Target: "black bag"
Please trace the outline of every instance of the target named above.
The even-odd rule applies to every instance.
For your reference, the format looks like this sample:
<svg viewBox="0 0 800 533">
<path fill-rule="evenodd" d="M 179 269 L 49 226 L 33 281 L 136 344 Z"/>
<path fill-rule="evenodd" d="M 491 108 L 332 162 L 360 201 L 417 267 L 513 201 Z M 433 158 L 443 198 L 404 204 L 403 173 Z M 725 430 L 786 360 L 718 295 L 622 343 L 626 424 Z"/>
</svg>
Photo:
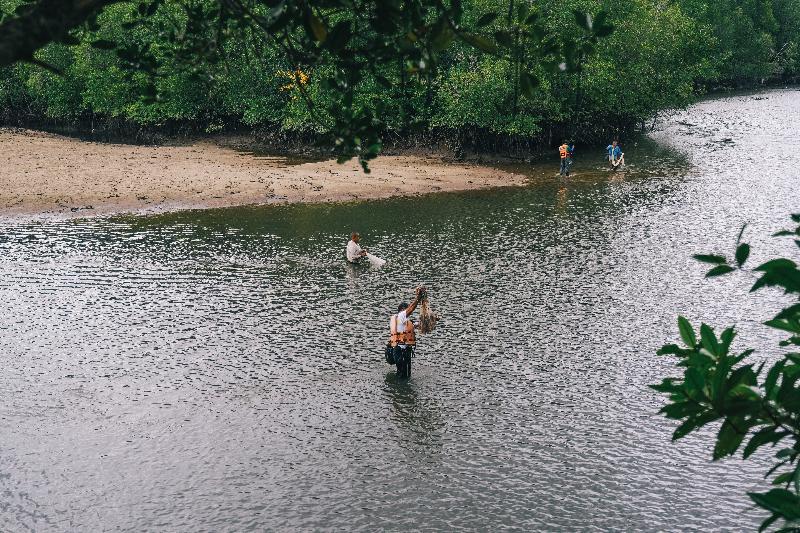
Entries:
<svg viewBox="0 0 800 533">
<path fill-rule="evenodd" d="M 394 366 L 395 362 L 394 351 L 394 347 L 391 346 L 391 342 L 387 342 L 387 344 L 385 348 L 385 358 L 387 363 Z"/>
</svg>

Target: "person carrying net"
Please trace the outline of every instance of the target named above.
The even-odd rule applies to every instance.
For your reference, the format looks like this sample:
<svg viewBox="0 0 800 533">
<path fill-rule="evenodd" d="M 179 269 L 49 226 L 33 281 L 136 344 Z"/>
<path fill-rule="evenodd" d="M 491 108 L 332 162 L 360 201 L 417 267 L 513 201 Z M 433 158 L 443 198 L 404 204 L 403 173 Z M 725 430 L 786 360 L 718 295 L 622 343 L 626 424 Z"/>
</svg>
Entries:
<svg viewBox="0 0 800 533">
<path fill-rule="evenodd" d="M 390 338 L 387 347 L 387 362 L 396 365 L 398 378 L 410 378 L 411 362 L 416 343 L 415 325 L 409 317 L 416 309 L 420 301 L 423 288 L 418 286 L 414 299 L 410 304 L 403 302 L 398 305 L 397 314 L 392 315 L 390 319 Z"/>
</svg>

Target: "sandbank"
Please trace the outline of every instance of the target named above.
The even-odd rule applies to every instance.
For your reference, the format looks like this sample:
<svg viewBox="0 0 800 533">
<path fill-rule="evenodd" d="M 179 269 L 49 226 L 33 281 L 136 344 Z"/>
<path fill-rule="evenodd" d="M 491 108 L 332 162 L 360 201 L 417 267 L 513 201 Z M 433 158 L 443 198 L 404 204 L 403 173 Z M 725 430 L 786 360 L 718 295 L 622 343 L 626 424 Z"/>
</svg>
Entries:
<svg viewBox="0 0 800 533">
<path fill-rule="evenodd" d="M 382 156 L 370 163 L 371 174 L 364 173 L 355 160 L 340 165 L 334 160 L 315 161 L 275 155 L 265 155 L 211 139 L 198 140 L 178 145 L 152 146 L 92 142 L 50 133 L 16 128 L 0 128 L 0 215 L 39 214 L 86 216 L 119 213 L 142 213 L 242 205 L 306 202 L 336 202 L 426 194 L 444 191 L 462 191 L 524 184 L 527 178 L 524 174 L 487 166 L 446 161 L 441 158 L 419 155 Z"/>
</svg>

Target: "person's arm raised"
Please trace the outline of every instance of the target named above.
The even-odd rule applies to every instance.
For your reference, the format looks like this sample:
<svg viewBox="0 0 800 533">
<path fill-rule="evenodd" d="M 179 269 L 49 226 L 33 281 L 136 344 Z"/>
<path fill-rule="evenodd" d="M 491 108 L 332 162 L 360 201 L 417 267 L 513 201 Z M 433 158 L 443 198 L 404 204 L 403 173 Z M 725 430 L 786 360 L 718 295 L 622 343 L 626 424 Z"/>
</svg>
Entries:
<svg viewBox="0 0 800 533">
<path fill-rule="evenodd" d="M 406 310 L 406 314 L 407 316 L 413 313 L 417 306 L 419 302 L 420 294 L 422 290 L 422 288 L 420 287 L 416 289 L 416 294 L 414 299 Z"/>
</svg>

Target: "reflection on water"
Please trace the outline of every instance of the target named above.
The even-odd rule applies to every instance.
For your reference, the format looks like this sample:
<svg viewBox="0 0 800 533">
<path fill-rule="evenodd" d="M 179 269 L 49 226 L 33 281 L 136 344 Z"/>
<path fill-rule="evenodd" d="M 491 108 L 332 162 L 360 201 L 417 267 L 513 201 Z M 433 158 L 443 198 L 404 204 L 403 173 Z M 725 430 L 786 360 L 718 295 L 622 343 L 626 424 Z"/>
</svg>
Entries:
<svg viewBox="0 0 800 533">
<path fill-rule="evenodd" d="M 385 394 L 392 407 L 392 419 L 400 429 L 405 431 L 408 435 L 402 440 L 419 446 L 427 453 L 437 452 L 441 445 L 441 431 L 444 425 L 437 411 L 433 400 L 421 399 L 416 391 L 414 381 L 398 378 L 395 372 L 389 372 L 385 378 L 386 387 Z"/>
<path fill-rule="evenodd" d="M 662 401 L 645 387 L 672 370 L 669 361 L 651 355 L 665 340 L 676 338 L 676 313 L 722 325 L 737 322 L 744 338 L 763 349 L 772 342 L 757 324 L 771 315 L 780 294 L 745 297 L 748 279 L 702 280 L 703 267 L 689 260 L 692 253 L 724 250 L 746 220 L 751 241 L 782 227 L 786 213 L 798 210 L 798 155 L 782 148 L 798 139 L 798 92 L 774 91 L 758 100 L 745 96 L 705 102 L 667 123 L 653 138 L 626 145 L 626 173 L 605 170 L 602 151 L 581 154 L 570 180 L 556 179 L 557 166 L 533 177 L 530 187 L 349 204 L 236 209 L 76 221 L 3 221 L 0 225 L 0 363 L 0 531 L 364 529 L 581 530 L 737 530 L 760 521 L 742 494 L 761 485 L 762 465 L 737 461 L 710 464 L 709 433 L 670 445 L 671 426 L 655 414 Z M 421 338 L 410 381 L 397 381 L 382 358 L 389 314 L 423 282 L 444 319 L 435 333 Z M 390 261 L 381 269 L 347 265 L 342 258 L 348 235 L 355 227 L 370 250 Z M 754 249 L 754 261 L 790 250 L 774 239 Z"/>
</svg>

